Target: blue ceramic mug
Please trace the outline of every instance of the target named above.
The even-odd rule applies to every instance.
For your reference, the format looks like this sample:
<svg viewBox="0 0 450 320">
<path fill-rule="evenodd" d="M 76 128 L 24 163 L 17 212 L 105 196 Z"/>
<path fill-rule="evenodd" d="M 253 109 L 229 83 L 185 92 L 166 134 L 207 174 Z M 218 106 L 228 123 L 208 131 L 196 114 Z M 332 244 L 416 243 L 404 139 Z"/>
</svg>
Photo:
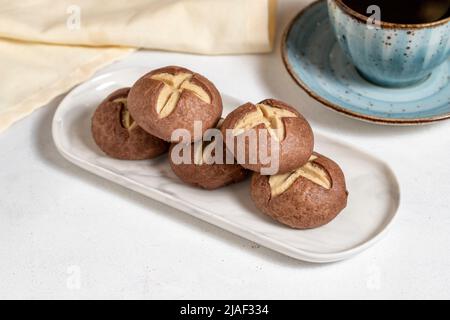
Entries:
<svg viewBox="0 0 450 320">
<path fill-rule="evenodd" d="M 432 23 L 414 24 L 398 24 L 379 21 L 376 25 L 367 17 L 353 10 L 344 4 L 342 0 L 327 0 L 330 20 L 336 34 L 339 44 L 364 78 L 379 85 L 390 87 L 400 87 L 412 85 L 428 78 L 432 71 L 450 57 L 450 17 Z"/>
</svg>

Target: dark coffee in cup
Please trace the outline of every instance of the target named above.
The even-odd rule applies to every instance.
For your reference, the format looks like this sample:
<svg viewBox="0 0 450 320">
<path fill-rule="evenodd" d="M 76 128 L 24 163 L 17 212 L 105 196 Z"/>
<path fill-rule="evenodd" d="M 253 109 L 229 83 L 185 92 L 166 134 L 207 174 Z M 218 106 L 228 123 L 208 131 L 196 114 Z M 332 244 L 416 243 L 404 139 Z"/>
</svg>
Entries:
<svg viewBox="0 0 450 320">
<path fill-rule="evenodd" d="M 450 0 L 342 0 L 345 5 L 362 15 L 369 16 L 374 12 L 367 12 L 370 6 L 375 5 L 379 7 L 381 11 L 381 21 L 385 22 L 403 24 L 418 24 L 434 22 L 440 20 L 450 17 Z"/>
<path fill-rule="evenodd" d="M 404 87 L 411 86 L 426 80 L 431 74 L 441 66 L 443 71 L 448 66 L 443 66 L 450 56 L 450 25 L 449 10 L 450 0 L 327 0 L 329 18 L 340 47 L 362 76 L 366 79 L 376 84 L 387 87 Z M 377 17 L 378 9 L 372 5 L 379 5 L 381 17 Z M 375 19 L 363 19 L 364 15 Z M 381 23 L 377 23 L 377 19 L 381 19 Z"/>
</svg>

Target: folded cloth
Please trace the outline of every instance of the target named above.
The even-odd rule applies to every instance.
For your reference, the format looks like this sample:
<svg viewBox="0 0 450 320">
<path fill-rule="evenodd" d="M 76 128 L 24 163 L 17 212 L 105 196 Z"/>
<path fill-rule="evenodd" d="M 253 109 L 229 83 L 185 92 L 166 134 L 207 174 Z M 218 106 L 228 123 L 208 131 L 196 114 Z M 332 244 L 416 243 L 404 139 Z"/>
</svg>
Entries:
<svg viewBox="0 0 450 320">
<path fill-rule="evenodd" d="M 50 43 L 99 46 L 104 45 L 115 45 L 208 54 L 229 54 L 267 52 L 272 49 L 275 23 L 274 23 L 276 0 L 104 0 L 95 1 L 89 0 L 24 0 L 18 1 L 0 0 L 0 37 Z"/>
<path fill-rule="evenodd" d="M 60 94 L 88 78 L 98 69 L 140 47 L 206 54 L 235 54 L 270 51 L 273 45 L 276 0 L 98 0 L 30 0 L 12 1 L 0 0 L 0 70 L 3 80 L 0 85 L 0 132 Z"/>
<path fill-rule="evenodd" d="M 77 84 L 89 78 L 96 70 L 129 53 L 132 49 L 118 48 L 95 48 L 41 44 L 37 43 L 26 43 L 14 40 L 0 40 L 0 71 L 2 78 L 0 86 L 0 133 L 16 121 L 26 116 L 58 95 L 65 92 Z"/>
</svg>

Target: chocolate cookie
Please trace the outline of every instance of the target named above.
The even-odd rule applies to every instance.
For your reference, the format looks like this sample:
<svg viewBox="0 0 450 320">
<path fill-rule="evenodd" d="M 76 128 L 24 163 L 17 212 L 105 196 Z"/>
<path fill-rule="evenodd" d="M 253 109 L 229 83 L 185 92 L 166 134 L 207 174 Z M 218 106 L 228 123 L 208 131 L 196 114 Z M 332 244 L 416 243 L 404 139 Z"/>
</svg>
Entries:
<svg viewBox="0 0 450 320">
<path fill-rule="evenodd" d="M 130 115 L 127 108 L 127 98 L 130 88 L 124 88 L 116 91 L 109 95 L 98 107 L 93 116 L 91 129 L 93 137 L 97 145 L 108 155 L 114 158 L 125 160 L 138 160 L 154 158 L 166 152 L 169 146 L 166 142 L 151 135 L 138 126 Z"/>
<path fill-rule="evenodd" d="M 272 176 L 265 176 L 255 173 L 252 178 L 251 189 L 251 196 L 257 208 L 274 219 L 293 228 L 302 229 L 315 228 L 327 224 L 332 220 L 346 207 L 348 195 L 344 174 L 338 165 L 331 160 L 315 152 L 307 164 L 289 173 Z"/>
<path fill-rule="evenodd" d="M 177 129 L 185 129 L 191 134 L 191 141 L 197 140 L 202 137 L 194 137 L 194 122 L 198 121 L 202 126 L 201 135 L 209 128 L 214 128 L 222 115 L 222 99 L 214 84 L 201 75 L 181 67 L 171 66 L 152 71 L 139 79 L 131 89 L 128 99 L 130 113 L 140 127 L 148 132 L 166 141 L 179 143 L 180 139 L 172 139 L 172 132 Z"/>
<path fill-rule="evenodd" d="M 169 162 L 174 173 L 184 182 L 201 188 L 210 190 L 219 188 L 230 184 L 239 182 L 245 179 L 248 175 L 248 170 L 237 164 L 232 155 L 229 153 L 220 139 L 216 139 L 208 143 L 202 142 L 192 143 L 191 145 L 173 144 L 170 149 L 169 154 Z M 216 146 L 221 147 L 222 154 L 216 154 Z M 190 152 L 185 158 L 184 152 Z M 189 164 L 184 161 L 180 163 L 183 159 L 188 160 Z M 216 158 L 221 163 L 216 163 Z M 178 146 L 178 150 L 173 150 Z"/>
<path fill-rule="evenodd" d="M 222 127 L 223 136 L 229 135 L 225 140 L 227 146 L 237 159 L 239 164 L 253 171 L 260 172 L 264 175 L 289 172 L 305 164 L 310 157 L 313 151 L 314 139 L 312 129 L 304 117 L 292 107 L 280 101 L 269 99 L 256 104 L 248 103 L 237 108 L 226 117 Z"/>
</svg>

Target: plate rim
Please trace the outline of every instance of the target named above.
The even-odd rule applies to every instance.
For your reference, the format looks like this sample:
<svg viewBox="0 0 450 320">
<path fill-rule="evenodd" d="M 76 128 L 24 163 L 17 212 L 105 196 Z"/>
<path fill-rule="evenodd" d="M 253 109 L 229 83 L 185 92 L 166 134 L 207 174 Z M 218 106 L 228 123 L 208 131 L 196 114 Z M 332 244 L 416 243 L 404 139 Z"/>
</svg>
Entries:
<svg viewBox="0 0 450 320">
<path fill-rule="evenodd" d="M 328 0 L 317 0 L 302 8 L 288 24 L 284 30 L 281 42 L 281 53 L 282 61 L 289 74 L 296 84 L 306 92 L 309 96 L 317 101 L 322 105 L 329 109 L 345 115 L 351 118 L 367 122 L 385 125 L 410 126 L 430 124 L 450 119 L 450 112 L 444 114 L 431 117 L 424 117 L 407 119 L 397 118 L 388 118 L 373 116 L 349 110 L 322 97 L 308 86 L 294 71 L 288 57 L 287 46 L 287 40 L 294 25 L 305 13 L 313 7 L 327 1 Z"/>
<path fill-rule="evenodd" d="M 68 161 L 86 171 L 133 191 L 183 212 L 243 238 L 259 244 L 269 249 L 297 260 L 313 263 L 332 263 L 348 259 L 364 251 L 382 239 L 390 229 L 398 217 L 401 205 L 401 190 L 398 178 L 389 164 L 371 153 L 354 145 L 330 136 L 320 130 L 314 131 L 319 135 L 337 143 L 350 147 L 375 160 L 382 165 L 391 179 L 393 185 L 398 192 L 395 207 L 380 231 L 366 241 L 350 249 L 337 251 L 332 253 L 319 253 L 298 248 L 275 239 L 266 236 L 260 233 L 256 233 L 226 219 L 225 225 L 212 222 L 224 219 L 218 216 L 212 216 L 208 210 L 200 208 L 173 197 L 169 194 L 147 186 L 112 171 L 91 163 L 73 154 L 65 148 L 59 136 L 62 129 L 61 123 L 62 115 L 70 99 L 88 86 L 100 80 L 106 79 L 117 73 L 141 70 L 143 67 L 127 67 L 96 75 L 75 87 L 67 94 L 59 104 L 52 119 L 52 138 L 59 153 Z M 197 215 L 195 211 L 201 212 L 203 216 Z M 170 203 L 164 202 L 168 200 Z"/>
</svg>

